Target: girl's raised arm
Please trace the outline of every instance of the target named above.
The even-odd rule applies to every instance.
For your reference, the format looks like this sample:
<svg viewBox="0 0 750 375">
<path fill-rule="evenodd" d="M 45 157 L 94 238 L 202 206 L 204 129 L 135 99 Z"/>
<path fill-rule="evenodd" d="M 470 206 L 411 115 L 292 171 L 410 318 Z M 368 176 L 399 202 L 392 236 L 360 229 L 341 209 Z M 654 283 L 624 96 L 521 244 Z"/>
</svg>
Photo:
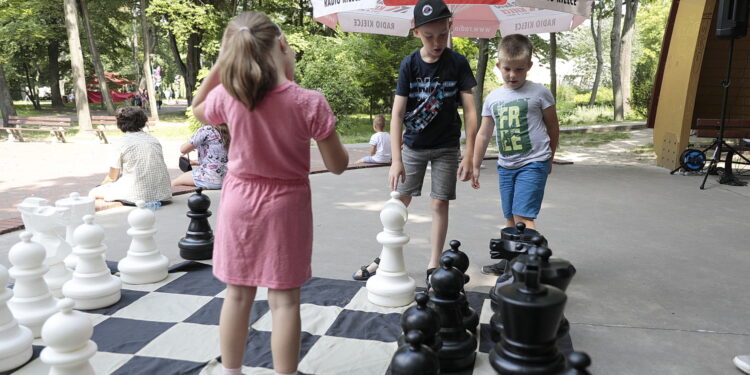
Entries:
<svg viewBox="0 0 750 375">
<path fill-rule="evenodd" d="M 193 114 L 199 122 L 206 124 L 207 122 L 204 115 L 203 107 L 203 103 L 212 89 L 220 84 L 220 69 L 219 64 L 215 64 L 212 68 L 207 77 L 203 81 L 198 91 L 194 97 L 192 102 Z"/>
</svg>

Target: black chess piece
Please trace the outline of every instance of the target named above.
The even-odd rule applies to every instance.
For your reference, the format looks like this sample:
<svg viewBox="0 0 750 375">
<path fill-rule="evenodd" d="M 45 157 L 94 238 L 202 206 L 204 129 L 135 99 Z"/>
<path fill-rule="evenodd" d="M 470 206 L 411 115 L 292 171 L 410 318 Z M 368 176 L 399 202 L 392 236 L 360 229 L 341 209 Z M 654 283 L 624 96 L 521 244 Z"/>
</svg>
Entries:
<svg viewBox="0 0 750 375">
<path fill-rule="evenodd" d="M 506 227 L 501 230 L 501 239 L 490 239 L 490 255 L 492 259 L 505 259 L 509 261 L 513 260 L 517 256 L 526 252 L 532 243 L 532 237 L 539 236 L 544 240 L 544 246 L 546 246 L 546 240 L 537 230 L 527 228 L 523 222 L 519 222 L 513 227 Z"/>
<path fill-rule="evenodd" d="M 532 242 L 537 248 L 537 255 L 541 258 L 540 279 L 540 283 L 554 286 L 565 292 L 572 279 L 576 272 L 575 268 L 569 261 L 559 258 L 551 258 L 552 254 L 551 250 L 545 246 L 544 241 L 539 237 L 533 237 Z M 521 282 L 524 282 L 523 277 L 525 268 L 528 261 L 528 255 L 522 255 L 515 259 L 511 265 L 511 271 L 516 279 Z M 558 338 L 562 337 L 569 332 L 569 323 L 563 314 L 558 334 Z"/>
<path fill-rule="evenodd" d="M 441 266 L 433 272 L 431 282 L 433 291 L 430 297 L 431 304 L 440 317 L 441 326 L 439 332 L 442 342 L 442 348 L 437 352 L 441 370 L 447 372 L 458 371 L 472 367 L 476 356 L 477 341 L 474 334 L 464 327 L 462 319 L 462 309 L 461 294 L 464 284 L 464 276 L 462 272 L 453 266 L 453 258 L 444 255 L 441 259 Z"/>
<path fill-rule="evenodd" d="M 449 256 L 453 261 L 452 265 L 464 274 L 464 284 L 468 283 L 470 279 L 466 272 L 468 269 L 470 263 L 467 254 L 460 250 L 461 243 L 457 240 L 451 240 L 449 244 L 451 248 L 442 252 L 442 256 Z M 462 315 L 462 319 L 465 328 L 472 332 L 476 332 L 477 328 L 479 325 L 479 315 L 469 304 L 463 287 L 461 293 Z"/>
<path fill-rule="evenodd" d="M 587 369 L 591 364 L 591 360 L 589 356 L 584 352 L 577 352 L 577 351 L 569 354 L 567 358 L 569 367 L 562 375 L 592 375 Z"/>
<path fill-rule="evenodd" d="M 422 332 L 423 338 L 423 344 L 428 346 L 436 353 L 442 346 L 442 341 L 439 334 L 440 326 L 440 317 L 437 312 L 428 306 L 429 296 L 424 293 L 419 293 L 415 297 L 417 304 L 407 309 L 401 316 L 401 326 L 404 333 L 399 337 L 398 342 L 399 347 L 406 344 L 406 333 L 412 331 L 418 330 Z"/>
<path fill-rule="evenodd" d="M 565 370 L 565 359 L 556 346 L 557 334 L 567 298 L 564 292 L 553 286 L 540 284 L 541 257 L 536 254 L 538 247 L 531 247 L 529 251 L 529 260 L 524 271 L 524 282 L 515 282 L 500 289 L 501 303 L 501 319 L 504 327 L 500 340 L 490 352 L 490 364 L 499 373 L 511 375 L 533 375 L 556 374 Z"/>
<path fill-rule="evenodd" d="M 203 260 L 212 259 L 214 239 L 213 232 L 207 219 L 213 214 L 208 210 L 211 203 L 210 198 L 202 193 L 203 188 L 197 188 L 196 193 L 190 196 L 188 200 L 188 206 L 190 210 L 186 214 L 191 220 L 186 235 L 177 243 L 180 250 L 180 255 L 183 259 L 192 260 Z"/>
<path fill-rule="evenodd" d="M 406 333 L 406 340 L 407 344 L 401 345 L 394 355 L 392 359 L 390 367 L 392 375 L 436 375 L 440 374 L 440 366 L 438 358 L 434 351 L 428 346 L 423 344 L 423 340 L 424 336 L 420 330 L 411 330 Z"/>
</svg>

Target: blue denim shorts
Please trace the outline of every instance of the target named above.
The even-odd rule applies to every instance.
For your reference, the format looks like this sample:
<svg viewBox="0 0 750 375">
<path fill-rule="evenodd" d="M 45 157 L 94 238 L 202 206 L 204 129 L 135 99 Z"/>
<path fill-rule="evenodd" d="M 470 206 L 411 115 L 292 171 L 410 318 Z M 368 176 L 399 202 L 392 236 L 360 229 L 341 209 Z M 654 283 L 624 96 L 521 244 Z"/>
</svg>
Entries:
<svg viewBox="0 0 750 375">
<path fill-rule="evenodd" d="M 541 206 L 548 174 L 550 161 L 533 162 L 516 169 L 508 169 L 498 166 L 499 186 L 500 195 L 504 217 L 507 219 L 511 218 L 515 215 L 527 218 L 535 218 L 538 216 Z"/>
<path fill-rule="evenodd" d="M 219 190 L 222 188 L 222 184 L 216 184 L 205 182 L 196 178 L 195 175 L 195 170 L 194 168 L 193 176 L 193 180 L 196 187 L 198 187 L 210 190 Z"/>
</svg>

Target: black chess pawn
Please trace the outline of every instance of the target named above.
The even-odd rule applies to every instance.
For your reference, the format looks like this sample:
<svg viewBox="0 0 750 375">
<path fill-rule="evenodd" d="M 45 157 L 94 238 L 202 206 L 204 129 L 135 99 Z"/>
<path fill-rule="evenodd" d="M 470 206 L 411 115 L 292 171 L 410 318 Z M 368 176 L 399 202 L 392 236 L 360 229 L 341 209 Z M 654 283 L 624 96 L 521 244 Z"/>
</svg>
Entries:
<svg viewBox="0 0 750 375">
<path fill-rule="evenodd" d="M 573 352 L 568 355 L 568 362 L 569 368 L 561 375 L 592 375 L 587 369 L 591 364 L 591 360 L 589 356 L 584 352 Z"/>
<path fill-rule="evenodd" d="M 433 291 L 430 297 L 431 304 L 440 316 L 441 327 L 439 332 L 442 342 L 442 346 L 438 353 L 441 370 L 447 372 L 458 371 L 472 367 L 476 356 L 477 341 L 474 334 L 464 327 L 463 322 L 461 294 L 464 284 L 464 274 L 453 266 L 453 258 L 444 255 L 441 259 L 441 266 L 432 273 L 432 285 Z"/>
<path fill-rule="evenodd" d="M 417 305 L 410 307 L 402 314 L 401 321 L 401 326 L 404 333 L 399 337 L 398 342 L 399 347 L 406 344 L 406 333 L 412 331 L 418 330 L 422 332 L 423 338 L 423 344 L 428 346 L 436 353 L 442 346 L 442 341 L 439 334 L 440 326 L 440 317 L 437 312 L 428 306 L 429 296 L 424 293 L 418 293 L 415 297 Z"/>
<path fill-rule="evenodd" d="M 552 253 L 541 237 L 533 237 L 532 242 L 537 248 L 536 254 L 540 257 L 541 262 L 540 269 L 540 283 L 554 286 L 565 292 L 576 272 L 575 268 L 569 261 L 559 258 L 552 258 Z M 523 255 L 516 258 L 511 265 L 511 271 L 518 281 L 523 282 L 524 270 L 528 261 L 528 255 Z M 569 322 L 563 315 L 558 334 L 558 338 L 562 337 L 569 332 Z"/>
<path fill-rule="evenodd" d="M 438 358 L 435 352 L 428 346 L 423 344 L 423 340 L 424 336 L 420 330 L 411 330 L 406 333 L 406 340 L 407 344 L 401 345 L 394 355 L 390 366 L 392 375 L 436 375 L 440 374 L 440 366 Z"/>
<path fill-rule="evenodd" d="M 469 282 L 469 276 L 465 274 L 470 264 L 468 255 L 460 250 L 461 243 L 457 240 L 451 240 L 449 244 L 451 248 L 442 252 L 442 256 L 447 256 L 451 258 L 453 262 L 452 265 L 464 274 L 464 282 L 465 284 Z M 462 287 L 461 295 L 462 313 L 462 318 L 464 323 L 464 327 L 470 331 L 475 332 L 479 324 L 479 315 L 469 304 L 465 292 Z"/>
<path fill-rule="evenodd" d="M 213 253 L 214 235 L 207 218 L 213 214 L 208 210 L 211 203 L 210 198 L 202 193 L 203 188 L 197 188 L 196 193 L 190 196 L 188 200 L 188 206 L 190 210 L 186 214 L 191 220 L 186 235 L 177 243 L 180 250 L 180 255 L 183 259 L 192 260 L 206 260 L 212 258 Z"/>
<path fill-rule="evenodd" d="M 529 251 L 529 260 L 524 271 L 524 282 L 516 282 L 501 288 L 501 319 L 504 327 L 500 340 L 490 352 L 490 364 L 499 373 L 511 375 L 532 375 L 557 374 L 565 370 L 565 357 L 556 349 L 557 334 L 567 298 L 564 292 L 553 286 L 541 284 L 540 279 L 541 258 L 536 254 L 537 247 L 531 247 Z"/>
</svg>

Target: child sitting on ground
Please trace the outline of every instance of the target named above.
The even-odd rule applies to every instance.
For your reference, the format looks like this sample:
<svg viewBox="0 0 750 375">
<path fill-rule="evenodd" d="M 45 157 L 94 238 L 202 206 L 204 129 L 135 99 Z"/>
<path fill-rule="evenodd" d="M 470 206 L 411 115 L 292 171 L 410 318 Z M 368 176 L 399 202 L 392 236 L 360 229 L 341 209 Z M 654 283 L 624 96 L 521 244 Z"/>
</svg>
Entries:
<svg viewBox="0 0 750 375">
<path fill-rule="evenodd" d="M 373 128 L 375 132 L 371 137 L 369 143 L 371 146 L 369 155 L 362 158 L 357 161 L 359 163 L 364 163 L 387 164 L 391 162 L 391 144 L 389 132 L 385 132 L 385 119 L 383 115 L 378 115 L 373 122 Z"/>
</svg>

